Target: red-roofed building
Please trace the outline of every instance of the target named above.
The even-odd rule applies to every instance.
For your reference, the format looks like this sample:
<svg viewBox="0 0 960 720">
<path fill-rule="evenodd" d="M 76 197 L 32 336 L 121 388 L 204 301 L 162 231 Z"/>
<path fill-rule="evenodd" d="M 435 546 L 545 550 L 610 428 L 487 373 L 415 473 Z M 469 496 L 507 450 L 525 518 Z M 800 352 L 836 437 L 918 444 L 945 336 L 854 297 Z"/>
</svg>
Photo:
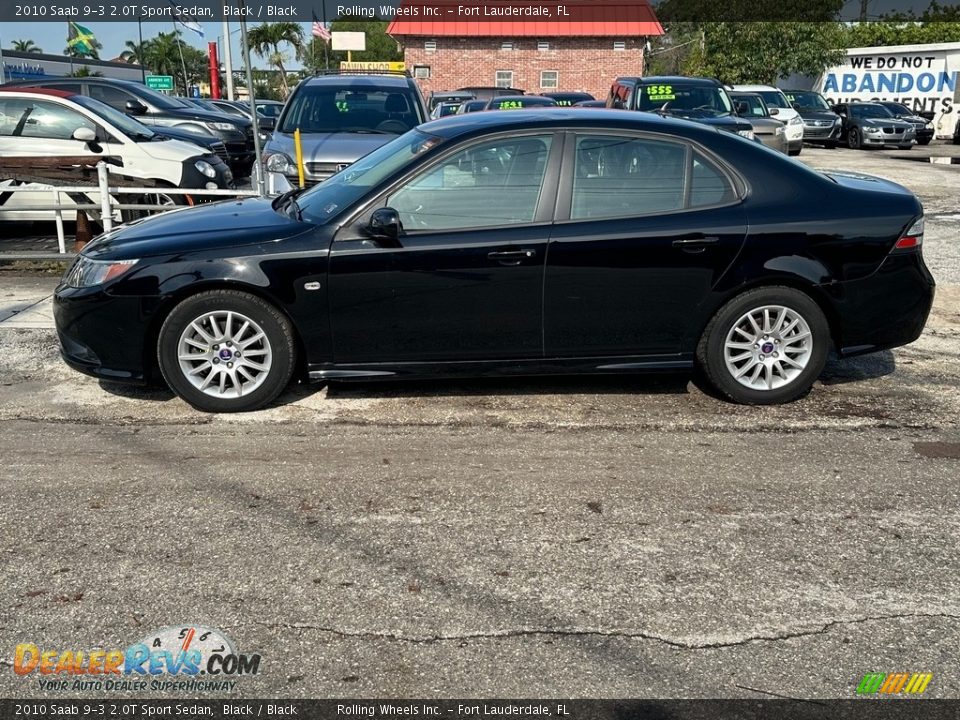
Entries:
<svg viewBox="0 0 960 720">
<path fill-rule="evenodd" d="M 647 0 L 573 0 L 563 8 L 568 14 L 562 18 L 542 19 L 519 14 L 539 5 L 519 0 L 485 3 L 478 6 L 464 6 L 452 0 L 427 0 L 435 11 L 436 20 L 424 17 L 399 17 L 389 24 L 388 33 L 403 45 L 406 66 L 417 80 L 424 94 L 474 86 L 514 87 L 533 93 L 560 91 L 585 91 L 600 99 L 605 98 L 616 75 L 642 75 L 644 46 L 648 37 L 662 35 L 663 31 Z M 491 13 L 504 9 L 523 20 L 504 19 Z"/>
</svg>

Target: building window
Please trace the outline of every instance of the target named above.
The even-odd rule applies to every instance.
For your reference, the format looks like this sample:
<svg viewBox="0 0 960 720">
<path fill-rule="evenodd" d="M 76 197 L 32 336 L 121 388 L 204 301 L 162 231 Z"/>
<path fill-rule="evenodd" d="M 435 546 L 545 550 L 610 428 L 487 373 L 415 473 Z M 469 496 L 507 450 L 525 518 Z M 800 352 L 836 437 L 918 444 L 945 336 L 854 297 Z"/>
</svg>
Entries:
<svg viewBox="0 0 960 720">
<path fill-rule="evenodd" d="M 424 44 L 424 48 L 425 52 L 431 53 L 436 52 L 437 44 L 436 40 L 427 40 Z"/>
<path fill-rule="evenodd" d="M 431 76 L 431 67 L 422 65 L 415 65 L 413 69 L 413 74 L 414 78 L 419 79 L 429 79 Z"/>
<path fill-rule="evenodd" d="M 510 51 L 514 50 L 514 43 L 511 41 L 501 42 L 501 50 Z"/>
<path fill-rule="evenodd" d="M 538 41 L 537 46 L 537 51 L 550 51 L 550 43 L 547 41 Z"/>
<path fill-rule="evenodd" d="M 514 74 L 512 70 L 497 70 L 495 76 L 495 83 L 496 87 L 509 88 L 513 86 L 513 76 Z"/>
<path fill-rule="evenodd" d="M 613 46 L 614 51 L 626 51 L 626 45 L 625 41 L 620 41 L 614 41 Z"/>
<path fill-rule="evenodd" d="M 543 70 L 540 74 L 540 88 L 547 89 L 556 89 L 558 86 L 558 71 L 554 70 Z"/>
</svg>

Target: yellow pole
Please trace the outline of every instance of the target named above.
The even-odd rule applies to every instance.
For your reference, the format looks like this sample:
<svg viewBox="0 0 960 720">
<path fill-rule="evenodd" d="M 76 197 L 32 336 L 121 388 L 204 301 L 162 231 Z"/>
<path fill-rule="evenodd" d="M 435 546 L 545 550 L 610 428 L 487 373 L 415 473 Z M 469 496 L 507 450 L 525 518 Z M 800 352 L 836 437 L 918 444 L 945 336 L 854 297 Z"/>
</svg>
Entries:
<svg viewBox="0 0 960 720">
<path fill-rule="evenodd" d="M 302 190 L 305 184 L 303 157 L 300 131 L 298 127 L 294 132 L 294 137 L 296 160 L 298 174 L 299 186 Z"/>
</svg>

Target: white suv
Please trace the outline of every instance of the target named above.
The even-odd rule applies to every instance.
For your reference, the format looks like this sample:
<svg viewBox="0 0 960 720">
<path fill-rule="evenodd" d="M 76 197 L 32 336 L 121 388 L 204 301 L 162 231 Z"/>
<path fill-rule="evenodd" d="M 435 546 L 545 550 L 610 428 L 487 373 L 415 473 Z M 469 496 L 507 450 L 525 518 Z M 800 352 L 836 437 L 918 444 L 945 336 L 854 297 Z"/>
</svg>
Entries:
<svg viewBox="0 0 960 720">
<path fill-rule="evenodd" d="M 163 137 L 132 118 L 90 97 L 53 89 L 13 87 L 0 89 L 0 157 L 89 157 L 91 165 L 102 159 L 112 159 L 111 173 L 140 181 L 136 184 L 158 188 L 150 194 L 151 201 L 173 205 L 188 202 L 183 195 L 164 194 L 162 188 L 206 189 L 227 188 L 233 185 L 232 173 L 219 157 L 190 142 Z M 3 187 L 22 183 L 0 177 L 0 221 L 47 221 L 55 219 L 55 211 L 47 209 L 52 200 L 48 193 L 19 192 L 3 193 Z M 68 194 L 62 193 L 59 201 L 70 208 L 74 203 Z M 63 212 L 64 220 L 74 221 L 77 213 L 72 209 Z M 26 182 L 27 186 L 45 187 L 48 185 Z"/>
<path fill-rule="evenodd" d="M 730 88 L 739 92 L 746 92 L 758 94 L 762 97 L 770 112 L 771 116 L 785 123 L 785 130 L 789 155 L 799 155 L 802 149 L 804 130 L 804 125 L 801 116 L 791 105 L 782 90 L 772 86 L 764 85 L 735 85 Z"/>
</svg>

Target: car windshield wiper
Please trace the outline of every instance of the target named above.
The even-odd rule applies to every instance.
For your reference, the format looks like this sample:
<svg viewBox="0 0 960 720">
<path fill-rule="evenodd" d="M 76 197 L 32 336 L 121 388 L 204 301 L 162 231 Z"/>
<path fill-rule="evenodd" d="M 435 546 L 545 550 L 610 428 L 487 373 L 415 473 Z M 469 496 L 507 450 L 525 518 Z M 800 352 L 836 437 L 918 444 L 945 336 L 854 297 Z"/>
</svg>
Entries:
<svg viewBox="0 0 960 720">
<path fill-rule="evenodd" d="M 281 212 L 286 212 L 290 217 L 294 217 L 298 220 L 302 220 L 302 211 L 295 198 L 305 190 L 305 188 L 295 188 L 278 196 L 274 201 L 273 206 L 276 211 Z M 287 212 L 289 209 L 293 212 Z"/>
<path fill-rule="evenodd" d="M 365 134 L 396 134 L 388 131 L 384 131 L 375 129 L 355 128 L 341 129 L 340 132 L 346 133 Z"/>
</svg>

